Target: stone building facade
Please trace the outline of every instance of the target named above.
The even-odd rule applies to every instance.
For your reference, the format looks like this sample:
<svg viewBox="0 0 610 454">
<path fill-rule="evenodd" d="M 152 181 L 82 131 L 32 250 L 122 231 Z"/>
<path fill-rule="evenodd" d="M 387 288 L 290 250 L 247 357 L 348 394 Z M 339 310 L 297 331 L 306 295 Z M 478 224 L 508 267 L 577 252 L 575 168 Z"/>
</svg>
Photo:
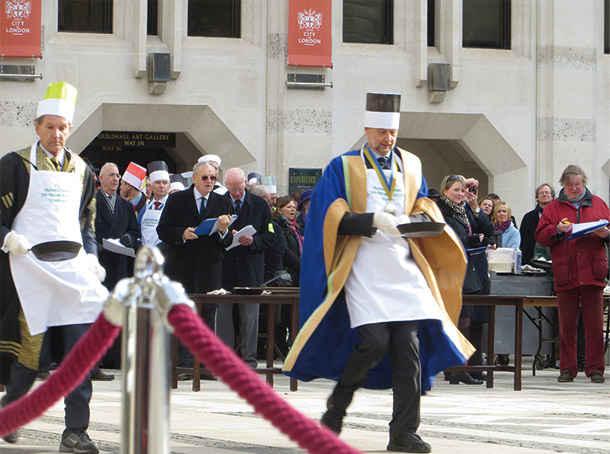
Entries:
<svg viewBox="0 0 610 454">
<path fill-rule="evenodd" d="M 399 145 L 421 157 L 430 187 L 438 187 L 444 175 L 456 173 L 479 178 L 482 192 L 496 192 L 512 206 L 516 220 L 534 206 L 534 189 L 546 181 L 558 189 L 559 174 L 568 163 L 580 164 L 589 175 L 589 188 L 608 202 L 610 187 L 610 55 L 608 51 L 608 0 L 495 0 L 507 8 L 508 47 L 504 48 L 463 47 L 465 22 L 470 30 L 479 17 L 464 15 L 473 0 L 379 0 L 389 5 L 389 43 L 347 42 L 344 32 L 359 2 L 332 0 L 332 68 L 287 66 L 288 0 L 226 0 L 238 9 L 231 14 L 238 30 L 236 37 L 193 36 L 189 28 L 194 0 L 99 0 L 111 5 L 108 21 L 112 32 L 97 33 L 66 31 L 66 8 L 77 2 L 44 1 L 42 7 L 42 59 L 3 58 L 1 65 L 33 65 L 43 79 L 23 80 L 0 77 L 0 155 L 26 146 L 35 140 L 33 121 L 37 103 L 49 82 L 65 80 L 79 88 L 75 127 L 68 146 L 90 158 L 96 166 L 106 161 L 124 161 L 168 159 L 172 171 L 186 172 L 201 154 L 220 154 L 223 170 L 234 166 L 276 177 L 280 195 L 289 192 L 289 169 L 321 169 L 334 156 L 364 143 L 363 118 L 366 91 L 402 93 Z M 168 81 L 150 81 L 150 54 L 169 54 Z M 294 87 L 288 81 L 293 74 L 324 76 L 324 84 Z M 435 91 L 430 76 L 448 74 Z M 150 8 L 154 8 L 154 32 L 150 34 Z"/>
</svg>

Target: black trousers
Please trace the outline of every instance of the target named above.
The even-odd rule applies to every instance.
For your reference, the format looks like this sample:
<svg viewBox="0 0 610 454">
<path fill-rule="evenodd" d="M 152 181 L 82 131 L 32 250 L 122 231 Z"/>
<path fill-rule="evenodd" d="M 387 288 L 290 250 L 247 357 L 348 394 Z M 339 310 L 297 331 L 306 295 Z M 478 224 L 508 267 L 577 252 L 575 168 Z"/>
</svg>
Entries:
<svg viewBox="0 0 610 454">
<path fill-rule="evenodd" d="M 87 376 L 70 394 L 64 398 L 65 408 L 65 425 L 67 429 L 87 429 L 90 417 L 89 403 L 92 395 L 91 370 Z M 43 342 L 43 350 L 49 348 L 50 342 L 57 345 L 61 351 L 61 358 L 56 358 L 60 360 L 66 356 L 78 341 L 89 329 L 90 324 L 80 324 L 50 327 L 45 334 Z M 3 403 L 8 404 L 18 399 L 27 393 L 35 381 L 38 371 L 34 371 L 14 361 L 10 370 L 10 379 L 6 386 L 6 394 L 3 398 Z"/>
<path fill-rule="evenodd" d="M 421 369 L 419 359 L 419 344 L 417 336 L 418 321 L 405 321 L 403 322 L 388 322 L 365 325 L 356 328 L 360 337 L 360 341 L 352 351 L 341 376 L 331 396 L 334 405 L 345 410 L 351 402 L 354 391 L 365 384 L 368 372 L 374 367 L 389 353 L 390 360 L 392 367 L 392 381 L 394 401 L 392 419 L 389 424 L 390 438 L 396 438 L 408 431 L 416 431 L 420 425 Z"/>
</svg>

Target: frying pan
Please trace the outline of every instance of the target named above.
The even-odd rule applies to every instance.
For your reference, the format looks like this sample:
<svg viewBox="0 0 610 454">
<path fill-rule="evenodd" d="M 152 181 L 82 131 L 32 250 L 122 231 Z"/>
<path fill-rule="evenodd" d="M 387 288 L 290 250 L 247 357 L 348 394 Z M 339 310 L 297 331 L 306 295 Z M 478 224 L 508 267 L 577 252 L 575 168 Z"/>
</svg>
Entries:
<svg viewBox="0 0 610 454">
<path fill-rule="evenodd" d="M 278 279 L 282 275 L 278 275 L 269 280 L 265 282 L 259 287 L 234 287 L 233 293 L 237 294 L 252 295 L 260 295 L 265 290 L 265 286 L 270 283 Z"/>
<path fill-rule="evenodd" d="M 233 293 L 237 294 L 248 295 L 259 295 L 264 291 L 264 287 L 234 287 L 233 289 Z"/>
<path fill-rule="evenodd" d="M 400 224 L 396 227 L 404 238 L 418 238 L 425 237 L 436 236 L 442 233 L 445 225 L 445 223 L 439 222 L 418 222 L 414 223 Z"/>
<path fill-rule="evenodd" d="M 82 246 L 81 244 L 76 242 L 63 240 L 51 241 L 42 243 L 32 246 L 30 250 L 39 261 L 55 262 L 69 260 L 75 258 L 78 254 Z"/>
</svg>

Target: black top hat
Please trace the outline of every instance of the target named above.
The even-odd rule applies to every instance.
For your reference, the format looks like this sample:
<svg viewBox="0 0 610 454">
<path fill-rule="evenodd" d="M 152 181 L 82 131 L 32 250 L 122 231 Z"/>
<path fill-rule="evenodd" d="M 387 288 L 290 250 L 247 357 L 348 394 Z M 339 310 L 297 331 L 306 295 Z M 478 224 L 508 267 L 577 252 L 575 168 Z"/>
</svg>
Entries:
<svg viewBox="0 0 610 454">
<path fill-rule="evenodd" d="M 400 102 L 401 94 L 371 93 L 367 93 L 366 106 L 366 111 L 375 112 L 400 112 Z"/>
<path fill-rule="evenodd" d="M 153 161 L 149 163 L 148 162 L 147 169 L 149 174 L 150 174 L 156 171 L 169 171 L 167 163 L 164 161 Z"/>
<path fill-rule="evenodd" d="M 428 197 L 435 197 L 439 198 L 440 196 L 440 195 L 437 190 L 433 188 L 429 188 L 428 193 Z"/>
<path fill-rule="evenodd" d="M 186 184 L 186 181 L 184 177 L 180 174 L 174 174 L 170 175 L 170 183 L 176 183 L 174 182 L 181 183 L 184 185 Z"/>
</svg>

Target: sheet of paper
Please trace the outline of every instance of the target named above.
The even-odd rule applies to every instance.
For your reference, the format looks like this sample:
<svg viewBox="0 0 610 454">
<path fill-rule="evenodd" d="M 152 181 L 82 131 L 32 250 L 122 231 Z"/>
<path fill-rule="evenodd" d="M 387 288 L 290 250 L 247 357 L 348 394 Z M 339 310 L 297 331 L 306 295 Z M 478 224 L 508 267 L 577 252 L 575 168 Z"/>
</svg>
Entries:
<svg viewBox="0 0 610 454">
<path fill-rule="evenodd" d="M 572 225 L 572 229 L 567 239 L 568 240 L 576 239 L 590 234 L 599 228 L 604 226 L 608 224 L 608 220 L 601 220 L 597 221 L 581 223 L 576 223 Z"/>
<path fill-rule="evenodd" d="M 120 243 L 119 239 L 109 239 L 103 238 L 103 248 L 117 254 L 125 255 L 130 257 L 135 258 L 135 251 L 133 248 L 129 248 L 124 246 Z"/>
<path fill-rule="evenodd" d="M 249 235 L 251 236 L 255 234 L 256 230 L 252 225 L 248 225 L 243 228 L 239 231 L 234 234 L 233 237 L 233 241 L 230 246 L 229 245 L 226 249 L 227 251 L 235 247 L 240 245 L 238 241 L 241 237 L 245 235 Z"/>
</svg>

